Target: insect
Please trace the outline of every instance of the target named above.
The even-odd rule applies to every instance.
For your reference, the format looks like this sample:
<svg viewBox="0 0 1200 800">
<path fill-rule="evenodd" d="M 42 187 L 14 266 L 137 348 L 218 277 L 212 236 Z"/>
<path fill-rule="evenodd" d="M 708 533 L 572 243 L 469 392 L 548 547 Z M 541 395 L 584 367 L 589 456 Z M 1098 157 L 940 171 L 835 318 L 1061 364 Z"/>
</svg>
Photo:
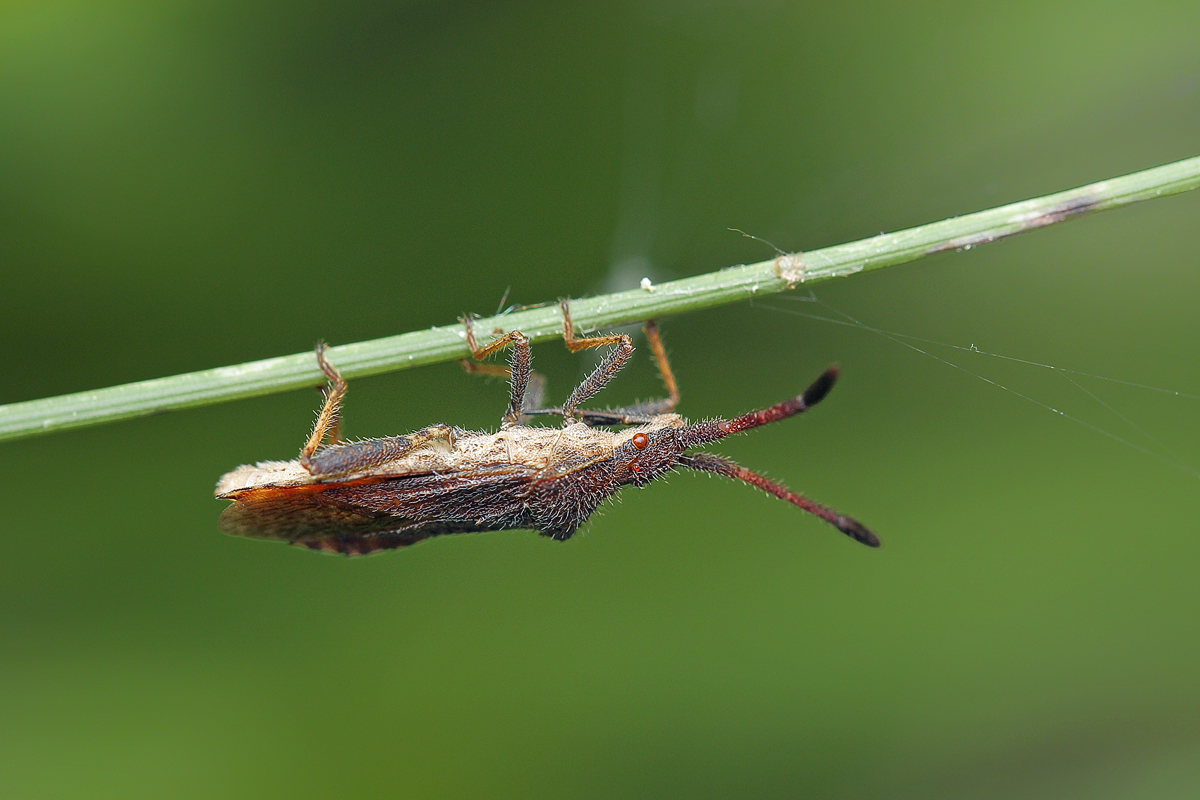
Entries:
<svg viewBox="0 0 1200 800">
<path fill-rule="evenodd" d="M 723 457 L 692 449 L 805 411 L 824 398 L 837 379 L 837 367 L 829 368 L 803 393 L 772 406 L 727 420 L 717 418 L 691 424 L 673 412 L 680 396 L 654 321 L 645 324 L 645 333 L 669 397 L 613 410 L 581 409 L 626 363 L 635 349 L 628 335 L 576 336 L 566 301 L 562 302 L 565 343 L 572 352 L 607 345 L 611 350 L 559 408 L 541 408 L 541 383 L 531 371 L 530 341 L 519 331 L 510 332 L 481 347 L 477 344 L 470 319 L 464 318 L 468 343 L 476 362 L 462 362 L 471 371 L 510 375 L 510 401 L 497 433 L 489 433 L 436 424 L 406 435 L 349 442 L 338 439 L 338 413 L 347 385 L 318 346 L 316 359 L 329 381 L 322 410 L 297 459 L 240 466 L 219 479 L 214 496 L 233 501 L 221 514 L 219 526 L 224 533 L 283 541 L 321 551 L 358 555 L 407 546 L 436 535 L 532 528 L 553 539 L 567 540 L 600 504 L 628 483 L 640 487 L 679 467 L 739 479 L 818 516 L 858 542 L 877 548 L 879 539 L 858 521 L 818 504 Z M 509 368 L 477 363 L 505 346 L 511 347 Z M 562 416 L 563 427 L 529 426 L 529 418 L 544 415 Z"/>
</svg>

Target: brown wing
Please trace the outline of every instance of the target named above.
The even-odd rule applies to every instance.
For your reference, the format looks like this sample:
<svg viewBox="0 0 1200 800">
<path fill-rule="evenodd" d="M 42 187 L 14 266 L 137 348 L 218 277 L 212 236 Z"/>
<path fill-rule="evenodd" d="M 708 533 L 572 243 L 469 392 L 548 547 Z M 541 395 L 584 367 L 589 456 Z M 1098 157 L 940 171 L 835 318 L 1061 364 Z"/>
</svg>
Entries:
<svg viewBox="0 0 1200 800">
<path fill-rule="evenodd" d="M 220 516 L 218 527 L 224 533 L 255 538 L 278 540 L 320 551 L 350 555 L 363 555 L 410 545 L 435 535 L 495 530 L 467 522 L 421 522 L 404 516 L 345 503 L 325 492 L 312 491 L 312 487 L 268 488 L 245 490 Z"/>
</svg>

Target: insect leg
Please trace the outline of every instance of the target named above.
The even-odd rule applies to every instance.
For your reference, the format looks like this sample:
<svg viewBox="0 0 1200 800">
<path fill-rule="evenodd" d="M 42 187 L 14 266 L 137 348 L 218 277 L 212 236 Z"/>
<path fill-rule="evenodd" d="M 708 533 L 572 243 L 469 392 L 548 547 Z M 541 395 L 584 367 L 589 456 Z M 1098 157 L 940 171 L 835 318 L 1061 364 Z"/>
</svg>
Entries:
<svg viewBox="0 0 1200 800">
<path fill-rule="evenodd" d="M 585 349 L 610 345 L 615 345 L 596 368 L 572 393 L 562 408 L 564 419 L 569 420 L 575 416 L 577 407 L 600 391 L 624 365 L 635 350 L 628 335 L 617 334 L 589 337 L 576 337 L 569 311 L 569 301 L 565 300 L 559 301 L 563 311 L 564 342 L 573 353 Z"/>
<path fill-rule="evenodd" d="M 673 412 L 680 398 L 675 378 L 671 369 L 667 355 L 658 333 L 657 326 L 655 320 L 648 320 L 645 325 L 643 331 L 654 356 L 661 378 L 668 393 L 668 397 L 642 404 L 638 407 L 653 408 L 649 413 L 656 414 Z"/>
<path fill-rule="evenodd" d="M 331 439 L 334 443 L 340 440 L 340 423 L 339 416 L 340 404 L 346 392 L 346 384 L 336 369 L 325 359 L 324 352 L 326 348 L 325 342 L 317 344 L 316 355 L 318 365 L 330 382 L 324 392 L 325 400 L 311 433 L 301 450 L 299 457 L 302 463 L 307 462 L 329 433 Z"/>
<path fill-rule="evenodd" d="M 643 402 L 630 406 L 604 410 L 576 409 L 575 414 L 588 426 L 611 425 L 629 425 L 649 423 L 655 416 L 673 411 L 680 399 L 677 386 L 654 322 L 648 321 L 644 330 L 653 353 L 663 381 L 669 393 L 668 397 Z M 560 413 L 560 409 L 539 409 L 533 412 L 526 410 L 527 414 L 532 413 L 543 414 Z"/>
<path fill-rule="evenodd" d="M 668 392 L 668 397 L 645 401 L 635 405 L 602 411 L 583 410 L 579 412 L 587 424 L 605 425 L 610 424 L 644 424 L 650 421 L 653 416 L 673 412 L 679 400 L 678 388 L 664 348 L 658 333 L 656 323 L 652 320 L 646 323 L 643 330 L 646 336 L 665 387 Z"/>
<path fill-rule="evenodd" d="M 407 435 L 342 443 L 325 447 L 307 457 L 302 453 L 300 463 L 315 477 L 332 477 L 368 470 L 400 457 L 414 449 L 433 440 L 440 440 L 453 447 L 454 432 L 449 426 L 437 424 Z"/>
<path fill-rule="evenodd" d="M 453 443 L 453 431 L 446 425 L 435 425 L 407 436 L 342 443 L 338 434 L 338 423 L 340 404 L 347 390 L 346 383 L 339 373 L 324 357 L 325 343 L 319 343 L 316 352 L 318 364 L 329 380 L 325 401 L 312 432 L 299 454 L 299 463 L 314 476 L 326 476 L 343 474 L 376 466 L 396 457 L 432 439 L 442 439 Z M 327 434 L 331 434 L 331 444 L 319 450 Z"/>
<path fill-rule="evenodd" d="M 510 379 L 510 404 L 501 421 L 501 429 L 512 427 L 518 424 L 523 408 L 528 407 L 525 396 L 532 379 L 534 384 L 533 401 L 540 402 L 542 382 L 540 376 L 534 376 L 531 370 L 531 355 L 529 340 L 520 331 L 511 331 L 480 348 L 475 338 L 471 317 L 464 316 L 459 319 L 464 324 L 468 346 L 477 362 L 507 345 L 512 345 L 509 368 L 473 362 L 464 359 L 459 362 L 467 372 L 497 375 L 507 375 Z"/>
</svg>

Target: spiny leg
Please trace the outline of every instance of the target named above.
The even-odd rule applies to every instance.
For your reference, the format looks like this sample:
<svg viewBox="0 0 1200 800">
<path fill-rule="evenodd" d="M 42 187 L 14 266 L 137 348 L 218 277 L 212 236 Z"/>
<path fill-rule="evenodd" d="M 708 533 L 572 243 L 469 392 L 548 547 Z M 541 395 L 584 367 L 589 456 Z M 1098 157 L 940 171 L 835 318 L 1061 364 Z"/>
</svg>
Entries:
<svg viewBox="0 0 1200 800">
<path fill-rule="evenodd" d="M 537 409 L 543 400 L 545 393 L 545 377 L 535 371 L 530 371 L 527 385 L 522 404 L 520 416 L 516 422 L 522 423 L 525 417 L 531 414 L 546 413 L 559 414 L 559 409 Z M 509 367 L 497 365 L 477 363 L 467 359 L 460 359 L 459 363 L 466 373 L 502 377 L 511 379 L 512 372 Z M 510 427 L 503 424 L 508 415 L 508 411 L 502 421 L 503 427 Z"/>
<path fill-rule="evenodd" d="M 316 352 L 318 364 L 330 382 L 325 391 L 325 400 L 312 432 L 299 454 L 299 463 L 313 476 L 324 477 L 349 473 L 377 466 L 401 455 L 419 445 L 433 439 L 442 439 L 453 443 L 453 431 L 446 425 L 435 425 L 404 437 L 394 437 L 342 443 L 339 434 L 339 409 L 348 387 L 340 374 L 324 357 L 326 344 L 319 343 Z M 328 446 L 320 447 L 328 433 L 331 442 Z"/>
<path fill-rule="evenodd" d="M 307 458 L 301 456 L 301 464 L 315 477 L 325 478 L 346 475 L 375 468 L 401 457 L 416 448 L 434 440 L 440 440 L 454 447 L 454 430 L 445 424 L 436 424 L 407 435 L 357 441 L 331 445 L 322 448 Z"/>
<path fill-rule="evenodd" d="M 307 468 L 313 454 L 329 433 L 332 442 L 340 442 L 340 425 L 339 412 L 341 402 L 346 392 L 346 384 L 339 373 L 325 358 L 326 343 L 322 342 L 317 345 L 316 356 L 318 365 L 327 378 L 329 383 L 324 391 L 325 400 L 311 433 L 299 454 L 299 461 Z"/>
<path fill-rule="evenodd" d="M 663 345 L 659 336 L 655 320 L 646 321 L 643 331 L 646 336 L 662 380 L 668 393 L 668 397 L 645 401 L 631 406 L 601 411 L 582 410 L 584 421 L 590 424 L 643 424 L 650 421 L 653 416 L 673 412 L 679 401 L 678 388 Z"/>
<path fill-rule="evenodd" d="M 645 424 L 651 421 L 655 416 L 673 411 L 679 400 L 677 385 L 654 321 L 648 321 L 644 329 L 662 379 L 668 392 L 668 397 L 642 402 L 632 406 L 601 410 L 585 409 L 576 409 L 576 413 L 584 423 L 590 426 L 605 425 L 624 425 Z M 541 409 L 531 413 L 559 413 L 558 409 Z"/>
<path fill-rule="evenodd" d="M 576 337 L 570 316 L 568 300 L 564 299 L 559 302 L 563 312 L 563 332 L 565 345 L 573 352 L 591 348 L 613 345 L 613 347 L 591 374 L 574 390 L 562 408 L 564 422 L 568 422 L 575 417 L 577 407 L 600 391 L 624 365 L 632 354 L 634 350 L 630 336 L 623 334 L 614 334 L 589 337 Z"/>
<path fill-rule="evenodd" d="M 531 371 L 531 357 L 529 340 L 520 332 L 514 330 L 481 347 L 475 339 L 472 319 L 466 315 L 459 319 L 464 324 L 467 343 L 476 362 L 464 359 L 459 362 L 467 372 L 508 376 L 510 380 L 510 405 L 502 417 L 501 428 L 506 429 L 518 425 L 525 403 L 525 396 L 532 379 L 534 385 L 531 400 L 541 402 L 541 376 L 534 376 Z M 477 363 L 510 343 L 512 347 L 509 368 Z"/>
</svg>

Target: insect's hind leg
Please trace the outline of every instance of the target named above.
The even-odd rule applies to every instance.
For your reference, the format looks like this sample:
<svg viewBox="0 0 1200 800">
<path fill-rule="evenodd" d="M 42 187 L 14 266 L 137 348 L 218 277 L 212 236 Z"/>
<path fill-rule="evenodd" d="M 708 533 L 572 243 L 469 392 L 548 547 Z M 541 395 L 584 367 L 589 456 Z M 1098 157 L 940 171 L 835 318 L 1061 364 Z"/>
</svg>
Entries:
<svg viewBox="0 0 1200 800">
<path fill-rule="evenodd" d="M 510 380 L 510 403 L 501 421 L 501 429 L 509 428 L 519 424 L 523 411 L 530 410 L 541 402 L 543 382 L 540 376 L 531 371 L 531 356 L 529 340 L 519 331 L 511 331 L 482 347 L 478 345 L 474 335 L 473 323 L 470 317 L 464 316 L 459 319 L 464 325 L 468 347 L 476 361 L 463 360 L 459 362 L 467 372 L 508 376 Z M 510 343 L 512 351 L 509 367 L 477 363 Z"/>
<path fill-rule="evenodd" d="M 328 434 L 333 443 L 340 442 L 340 406 L 347 389 L 346 384 L 340 374 L 325 358 L 326 343 L 322 342 L 316 346 L 316 357 L 318 365 L 329 381 L 324 391 L 325 399 L 311 433 L 299 454 L 299 459 L 306 467 L 316 449 L 322 444 Z"/>
<path fill-rule="evenodd" d="M 339 417 L 340 405 L 348 388 L 340 373 L 324 358 L 326 344 L 319 343 L 316 351 L 317 363 L 330 382 L 325 391 L 325 400 L 312 432 L 299 454 L 299 463 L 314 477 L 326 477 L 345 474 L 374 467 L 393 459 L 433 439 L 440 439 L 453 444 L 453 430 L 446 425 L 435 425 L 406 436 L 342 443 L 339 434 Z M 331 441 L 327 447 L 320 447 L 328 434 Z"/>
<path fill-rule="evenodd" d="M 360 472 L 378 467 L 434 440 L 440 440 L 450 447 L 454 445 L 454 430 L 447 425 L 437 424 L 407 435 L 342 443 L 322 448 L 308 458 L 301 457 L 301 464 L 315 477 L 326 478 Z"/>
</svg>

